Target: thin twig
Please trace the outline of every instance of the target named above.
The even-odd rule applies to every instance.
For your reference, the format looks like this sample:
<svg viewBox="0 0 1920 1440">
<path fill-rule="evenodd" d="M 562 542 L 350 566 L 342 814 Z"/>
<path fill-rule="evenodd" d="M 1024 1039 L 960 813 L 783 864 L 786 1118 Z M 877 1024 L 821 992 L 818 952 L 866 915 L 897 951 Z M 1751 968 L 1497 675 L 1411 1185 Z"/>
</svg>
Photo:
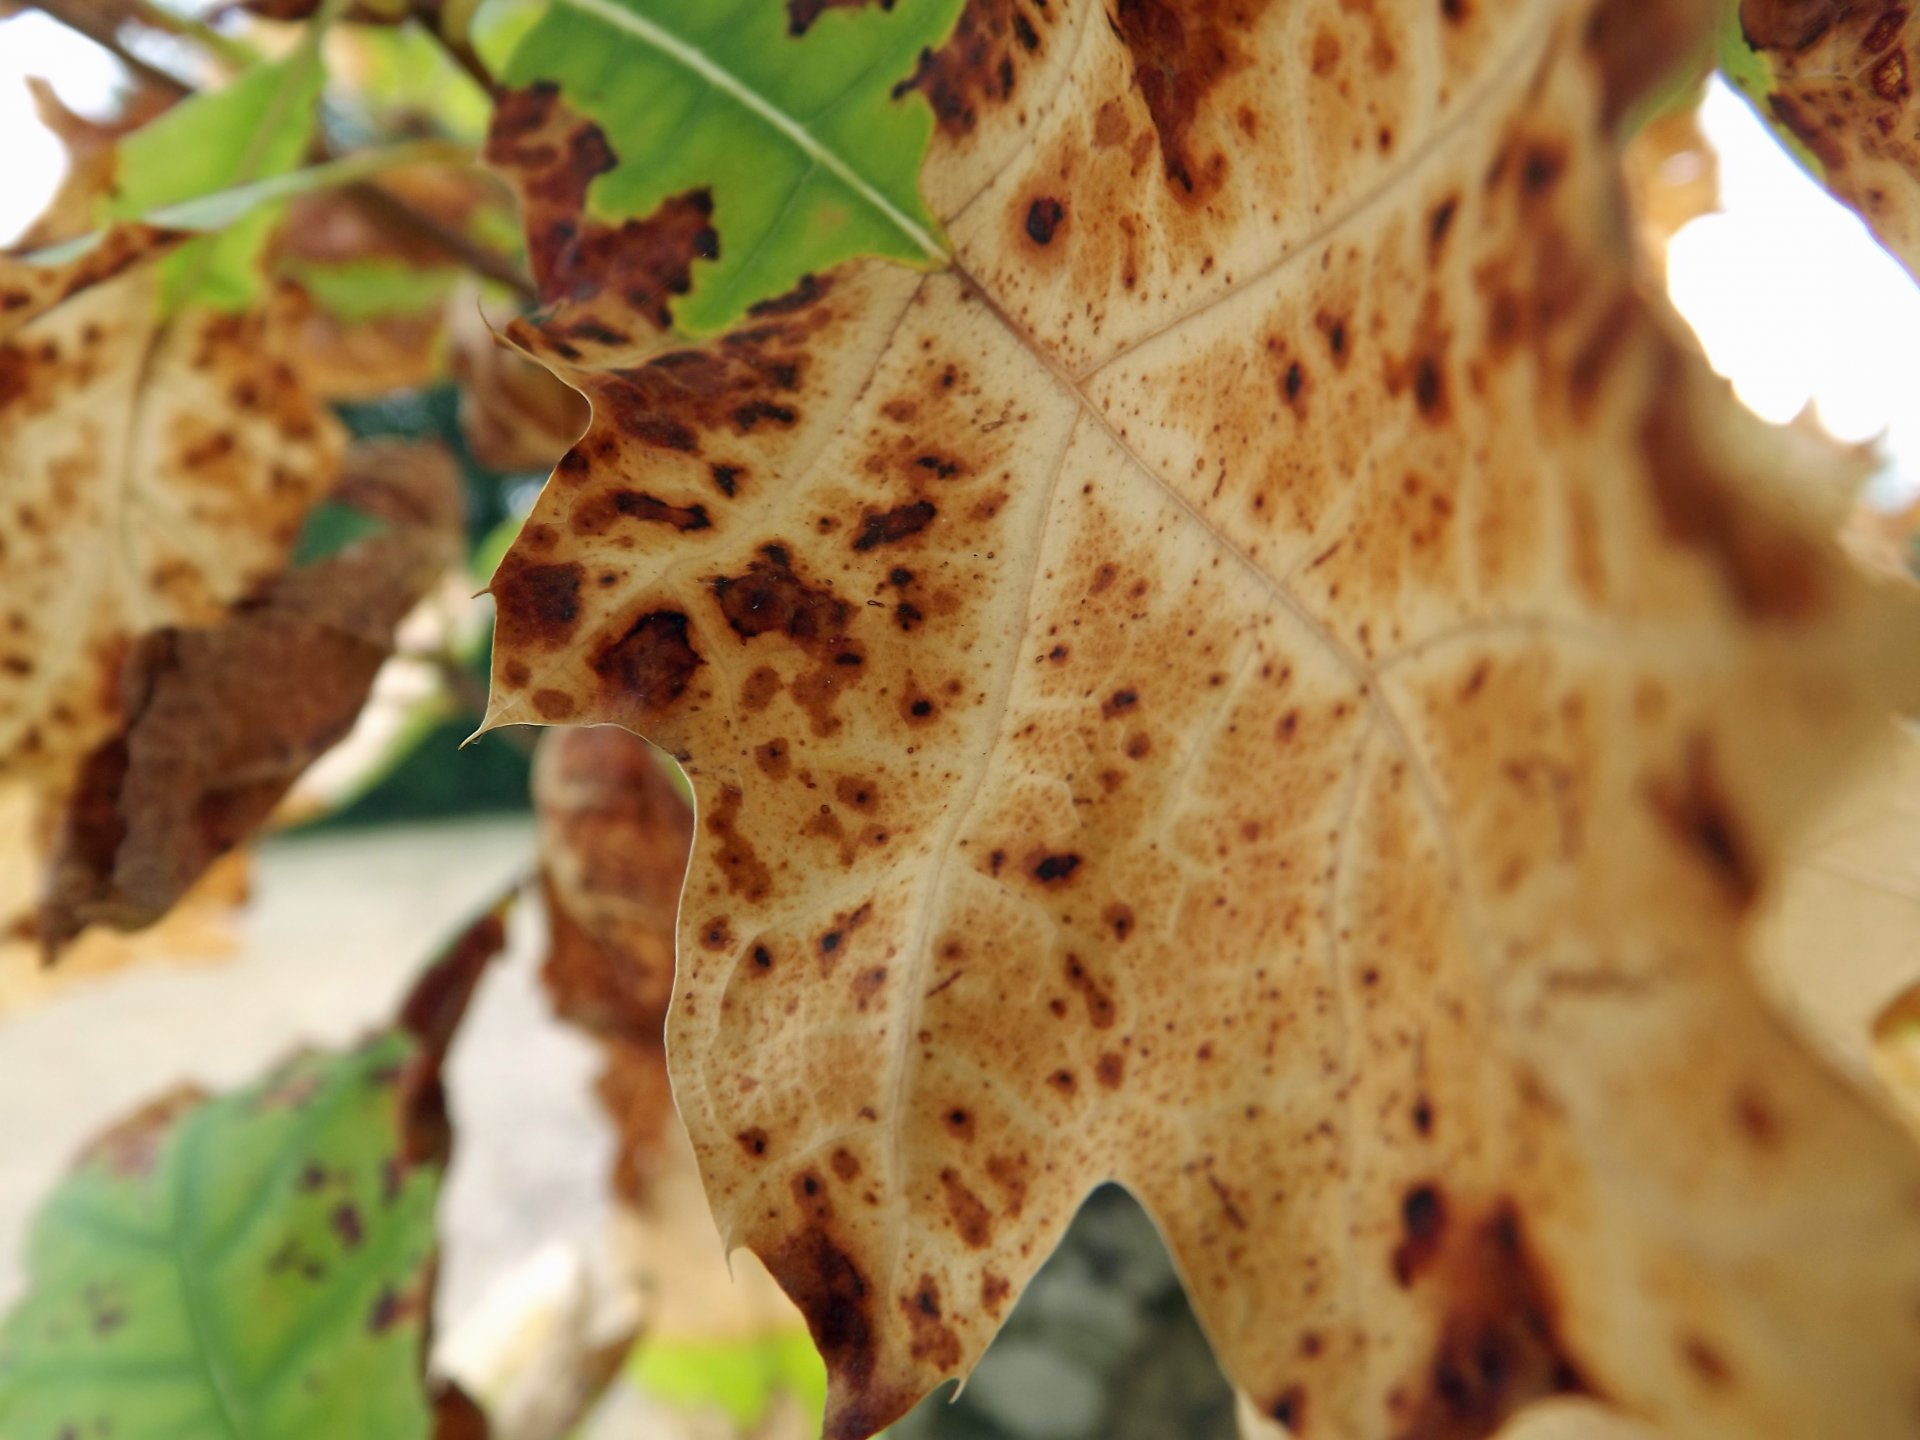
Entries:
<svg viewBox="0 0 1920 1440">
<path fill-rule="evenodd" d="M 479 86 L 484 94 L 491 98 L 495 89 L 495 81 L 481 57 L 464 36 L 456 37 L 444 33 L 431 15 L 421 14 L 418 22 L 437 39 L 451 60 Z"/>
<path fill-rule="evenodd" d="M 531 278 L 512 260 L 416 208 L 373 180 L 350 186 L 348 193 L 367 207 L 375 216 L 453 256 L 475 273 L 510 288 L 525 303 L 537 301 L 537 293 Z"/>
</svg>

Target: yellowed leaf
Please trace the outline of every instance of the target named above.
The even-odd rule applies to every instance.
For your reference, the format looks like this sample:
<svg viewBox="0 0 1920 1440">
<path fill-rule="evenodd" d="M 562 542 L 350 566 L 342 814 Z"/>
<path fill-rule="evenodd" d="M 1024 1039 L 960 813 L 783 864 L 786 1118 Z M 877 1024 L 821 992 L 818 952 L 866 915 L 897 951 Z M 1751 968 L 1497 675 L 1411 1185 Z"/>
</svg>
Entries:
<svg viewBox="0 0 1920 1440">
<path fill-rule="evenodd" d="M 118 681 L 128 649 L 139 636 L 167 626 L 205 624 L 280 568 L 309 505 L 332 483 L 340 449 L 339 427 L 306 389 L 291 342 L 299 305 L 282 293 L 259 312 L 233 315 L 194 310 L 161 321 L 155 260 L 166 237 L 122 228 L 78 260 L 53 268 L 0 257 L 0 468 L 7 476 L 6 508 L 0 511 L 0 770 L 65 780 L 79 760 L 117 728 L 122 703 Z"/>
<path fill-rule="evenodd" d="M 1820 515 L 1859 466 L 1743 414 L 1634 273 L 1613 126 L 1713 8 L 1522 0 L 1093 4 L 980 3 L 917 77 L 942 121 L 923 179 L 955 260 L 934 276 L 860 262 L 809 279 L 710 346 L 659 350 L 658 315 L 701 251 L 679 200 L 648 225 L 578 231 L 618 284 L 575 270 L 556 306 L 514 332 L 594 407 L 492 584 L 500 614 L 490 723 L 623 724 L 675 753 L 693 776 L 699 811 L 668 1038 L 675 1088 L 722 1232 L 755 1251 L 806 1313 L 831 1373 L 827 1434 L 866 1437 L 976 1358 L 1093 1183 L 1117 1177 L 1155 1214 L 1228 1373 L 1269 1418 L 1304 1436 L 1453 1440 L 1491 1435 L 1535 1399 L 1582 1392 L 1677 1436 L 1908 1435 L 1919 1421 L 1920 1153 L 1784 1023 L 1754 978 L 1753 927 L 1803 825 L 1912 688 L 1920 629 L 1907 601 L 1854 575 Z M 538 264 L 613 141 L 550 97 L 500 154 L 528 194 Z"/>
<path fill-rule="evenodd" d="M 248 840 L 268 819 L 301 771 L 348 732 L 392 646 L 395 627 L 463 554 L 460 477 L 451 455 L 435 445 L 366 443 L 349 452 L 338 500 L 386 523 L 383 529 L 322 560 L 289 571 L 208 628 L 166 627 L 135 642 L 118 685 L 125 711 L 120 730 L 88 756 L 70 797 L 53 855 L 39 934 L 51 951 L 94 924 L 134 931 L 159 921 L 216 859 Z"/>
</svg>

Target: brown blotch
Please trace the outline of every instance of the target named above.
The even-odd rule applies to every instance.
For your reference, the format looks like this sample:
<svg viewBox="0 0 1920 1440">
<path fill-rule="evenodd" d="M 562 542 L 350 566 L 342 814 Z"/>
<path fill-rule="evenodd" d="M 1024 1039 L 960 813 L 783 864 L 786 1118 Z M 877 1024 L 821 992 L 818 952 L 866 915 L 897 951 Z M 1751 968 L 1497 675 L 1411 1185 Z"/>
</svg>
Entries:
<svg viewBox="0 0 1920 1440">
<path fill-rule="evenodd" d="M 768 665 L 755 668 L 742 683 L 739 698 L 741 708 L 749 713 L 757 713 L 765 708 L 782 689 L 782 681 L 778 672 Z"/>
<path fill-rule="evenodd" d="M 962 1352 L 959 1340 L 953 1329 L 943 1322 L 939 1289 L 931 1276 L 923 1273 L 910 1296 L 901 1297 L 900 1305 L 909 1322 L 910 1332 L 909 1348 L 913 1359 L 929 1366 L 939 1373 L 958 1368 Z"/>
<path fill-rule="evenodd" d="M 601 681 L 644 714 L 662 710 L 683 695 L 702 659 L 688 641 L 688 619 L 684 613 L 658 610 L 641 616 L 618 638 L 600 647 L 592 656 L 588 664 Z"/>
<path fill-rule="evenodd" d="M 1117 1088 L 1123 1082 L 1125 1070 L 1125 1062 L 1122 1056 L 1114 1052 L 1104 1052 L 1098 1058 L 1095 1065 L 1096 1078 L 1102 1087 L 1109 1089 Z"/>
<path fill-rule="evenodd" d="M 562 691 L 545 687 L 530 695 L 530 703 L 543 720 L 560 721 L 572 716 L 577 706 L 573 698 Z"/>
<path fill-rule="evenodd" d="M 684 506 L 669 503 L 649 494 L 630 490 L 603 492 L 588 497 L 573 507 L 568 520 L 569 527 L 575 534 L 598 535 L 604 533 L 617 517 L 665 525 L 684 533 L 707 529 L 712 524 L 704 506 L 698 503 Z"/>
<path fill-rule="evenodd" d="M 973 1138 L 974 1132 L 973 1120 L 969 1112 L 961 1107 L 953 1107 L 943 1114 L 943 1122 L 949 1133 L 962 1140 L 969 1141 Z"/>
<path fill-rule="evenodd" d="M 1783 93 L 1768 95 L 1768 108 L 1774 118 L 1799 140 L 1828 173 L 1844 170 L 1847 164 L 1847 153 L 1841 142 L 1820 123 L 1818 119 L 1795 98 Z"/>
<path fill-rule="evenodd" d="M 851 911 L 836 914 L 831 926 L 817 940 L 817 949 L 823 974 L 832 973 L 853 933 L 866 923 L 872 914 L 872 902 L 866 902 Z"/>
<path fill-rule="evenodd" d="M 1404 1288 L 1410 1286 L 1432 1267 L 1439 1254 L 1446 1227 L 1446 1204 L 1444 1194 L 1433 1185 L 1420 1185 L 1408 1191 L 1403 1198 L 1401 1210 L 1403 1235 L 1392 1254 L 1392 1272 L 1397 1283 Z"/>
<path fill-rule="evenodd" d="M 1114 691 L 1102 705 L 1102 715 L 1110 718 L 1130 712 L 1138 704 L 1138 696 L 1136 691 L 1130 688 Z"/>
<path fill-rule="evenodd" d="M 970 1249 L 984 1248 L 992 1239 L 992 1215 L 984 1203 L 966 1186 L 954 1169 L 946 1168 L 939 1172 L 947 1209 L 958 1235 Z"/>
<path fill-rule="evenodd" d="M 1117 1010 L 1109 990 L 1092 975 L 1085 963 L 1078 955 L 1068 954 L 1064 962 L 1064 972 L 1069 985 L 1081 995 L 1091 1024 L 1097 1029 L 1109 1029 L 1116 1022 Z"/>
<path fill-rule="evenodd" d="M 786 740 L 776 739 L 757 746 L 754 752 L 756 763 L 763 773 L 771 779 L 782 780 L 791 772 L 791 759 Z"/>
<path fill-rule="evenodd" d="M 1698 1335 L 1689 1334 L 1681 1337 L 1679 1343 L 1680 1354 L 1687 1365 L 1708 1387 L 1719 1389 L 1733 1384 L 1734 1376 L 1731 1368 L 1716 1348 Z"/>
<path fill-rule="evenodd" d="M 1895 50 L 1873 66 L 1869 76 L 1870 85 L 1880 99 L 1890 104 L 1902 104 L 1911 93 L 1908 78 L 1907 58 L 1904 50 Z"/>
<path fill-rule="evenodd" d="M 1782 1125 L 1771 1103 L 1763 1092 L 1753 1086 L 1742 1086 L 1733 1096 L 1732 1111 L 1737 1127 L 1755 1148 L 1770 1149 L 1778 1145 L 1782 1135 Z"/>
<path fill-rule="evenodd" d="M 853 542 L 853 550 L 860 552 L 869 551 L 881 545 L 897 543 L 926 529 L 936 517 L 937 509 L 930 501 L 922 500 L 899 506 L 882 513 L 867 512 L 863 517 L 862 528 Z"/>
<path fill-rule="evenodd" d="M 1268 1412 L 1273 1420 L 1297 1434 L 1302 1429 L 1306 1411 L 1306 1396 L 1303 1388 L 1297 1385 L 1287 1386 L 1271 1405 Z"/>
<path fill-rule="evenodd" d="M 1080 866 L 1082 857 L 1073 853 L 1053 853 L 1037 852 L 1029 858 L 1027 868 L 1032 877 L 1044 885 L 1054 886 L 1065 884 Z"/>
<path fill-rule="evenodd" d="M 1428 1367 L 1426 1383 L 1394 1440 L 1485 1440 L 1525 1405 L 1555 1394 L 1592 1393 L 1577 1367 L 1565 1351 L 1557 1335 L 1556 1304 L 1524 1238 L 1522 1221 L 1510 1202 L 1501 1201 L 1476 1225 L 1460 1228 L 1444 1243 L 1437 1288 L 1445 1306 L 1436 1348 Z"/>
<path fill-rule="evenodd" d="M 766 898 L 772 891 L 771 873 L 747 840 L 739 834 L 735 824 L 742 802 L 742 795 L 739 790 L 728 787 L 720 789 L 713 812 L 705 820 L 705 828 L 719 843 L 713 854 L 714 862 L 720 867 L 729 891 L 755 901 Z"/>
<path fill-rule="evenodd" d="M 1016 90 L 1026 58 L 1043 48 L 1043 27 L 1055 22 L 1048 0 L 969 0 L 947 42 L 937 50 L 923 50 L 913 74 L 892 88 L 896 100 L 917 89 L 925 95 L 943 132 L 955 137 L 970 134 L 978 124 L 980 108 L 986 104 L 1006 104 Z"/>
<path fill-rule="evenodd" d="M 1248 63 L 1240 42 L 1267 0 L 1118 0 L 1109 20 L 1131 55 L 1134 83 L 1146 104 L 1158 138 L 1165 174 L 1176 196 L 1196 205 L 1213 196 L 1227 177 L 1227 159 L 1219 150 L 1204 158 L 1195 155 L 1193 129 L 1209 91 Z"/>
<path fill-rule="evenodd" d="M 746 574 L 736 577 L 719 577 L 710 583 L 723 615 L 736 633 L 749 640 L 771 633 L 782 634 L 806 650 L 816 653 L 834 652 L 843 642 L 856 609 L 825 588 L 807 585 L 792 569 L 789 551 L 781 544 L 762 545 L 758 558 L 750 562 Z"/>
<path fill-rule="evenodd" d="M 981 1307 L 990 1314 L 997 1317 L 1011 1292 L 1011 1285 L 1005 1278 L 989 1270 L 982 1275 L 980 1294 Z"/>
<path fill-rule="evenodd" d="M 1044 247 L 1050 245 L 1066 216 L 1066 209 L 1058 199 L 1042 196 L 1034 199 L 1028 207 L 1024 223 L 1025 235 L 1037 245 Z"/>
<path fill-rule="evenodd" d="M 524 565 L 510 560 L 503 564 L 491 587 L 501 627 L 515 646 L 529 645 L 552 649 L 569 642 L 578 623 L 584 568 L 578 563 Z"/>
<path fill-rule="evenodd" d="M 1135 923 L 1133 913 L 1129 905 L 1117 902 L 1108 906 L 1103 912 L 1103 920 L 1111 929 L 1116 941 L 1125 941 L 1131 935 Z"/>
<path fill-rule="evenodd" d="M 1682 774 L 1655 782 L 1648 789 L 1654 810 L 1677 841 L 1705 862 L 1708 869 L 1736 909 L 1745 910 L 1759 894 L 1761 879 L 1758 864 L 1742 836 L 1741 827 L 1717 773 L 1711 743 L 1699 736 L 1689 746 Z"/>
<path fill-rule="evenodd" d="M 712 199 L 706 190 L 693 190 L 665 200 L 651 215 L 612 227 L 590 219 L 586 199 L 591 182 L 617 165 L 617 158 L 600 127 L 570 112 L 550 82 L 538 82 L 524 89 L 499 92 L 485 152 L 489 162 L 505 171 L 520 191 L 531 266 L 542 305 L 570 300 L 589 300 L 607 290 L 621 295 L 658 328 L 668 327 L 670 300 L 690 290 L 692 263 L 719 255 L 719 239 L 711 223 Z"/>
<path fill-rule="evenodd" d="M 736 1136 L 736 1141 L 745 1153 L 756 1158 L 762 1157 L 767 1153 L 769 1138 L 766 1131 L 757 1127 L 740 1131 Z"/>
<path fill-rule="evenodd" d="M 835 1149 L 830 1158 L 830 1165 L 837 1177 L 844 1182 L 851 1182 L 862 1172 L 859 1160 L 849 1151 L 843 1147 Z"/>
<path fill-rule="evenodd" d="M 762 1255 L 770 1272 L 807 1318 L 809 1330 L 827 1369 L 853 1396 L 867 1392 L 875 1370 L 876 1351 L 870 1287 L 863 1273 L 847 1253 L 836 1244 L 823 1227 L 811 1227 L 770 1248 Z M 872 1428 L 877 1429 L 893 1417 L 888 1415 Z"/>
<path fill-rule="evenodd" d="M 842 776 L 835 781 L 835 794 L 840 803 L 863 813 L 870 812 L 878 802 L 878 788 L 871 780 Z"/>
</svg>

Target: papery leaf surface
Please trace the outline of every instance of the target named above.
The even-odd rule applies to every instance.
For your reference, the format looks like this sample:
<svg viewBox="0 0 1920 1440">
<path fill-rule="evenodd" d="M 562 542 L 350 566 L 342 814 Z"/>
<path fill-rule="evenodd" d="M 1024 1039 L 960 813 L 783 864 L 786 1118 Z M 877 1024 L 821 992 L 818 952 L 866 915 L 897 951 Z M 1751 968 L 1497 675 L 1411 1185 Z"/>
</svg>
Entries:
<svg viewBox="0 0 1920 1440">
<path fill-rule="evenodd" d="M 565 298 L 513 332 L 594 406 L 499 571 L 492 723 L 623 724 L 680 756 L 699 798 L 668 1041 L 676 1091 L 723 1233 L 758 1253 L 807 1314 L 830 1371 L 829 1436 L 868 1436 L 974 1360 L 1094 1183 L 1121 1179 L 1157 1218 L 1226 1369 L 1264 1414 L 1306 1437 L 1485 1437 L 1541 1397 L 1581 1392 L 1676 1436 L 1908 1435 L 1919 1420 L 1920 1157 L 1894 1123 L 1818 1059 L 1755 981 L 1751 929 L 1799 827 L 1844 766 L 1880 743 L 1920 655 L 1909 603 L 1857 575 L 1791 496 L 1858 473 L 1744 414 L 1639 283 L 1620 194 L 1618 135 L 1668 61 L 1697 54 L 1714 7 L 1481 0 L 976 2 L 887 93 L 937 117 L 920 182 L 955 262 L 934 275 L 869 258 L 816 269 L 711 344 L 680 346 L 661 332 L 711 246 L 673 202 L 610 212 L 570 157 L 651 155 L 658 116 L 620 124 L 537 88 L 503 98 L 492 153 L 527 197 L 535 267 Z M 588 266 L 549 239 L 571 227 L 604 248 Z"/>
</svg>

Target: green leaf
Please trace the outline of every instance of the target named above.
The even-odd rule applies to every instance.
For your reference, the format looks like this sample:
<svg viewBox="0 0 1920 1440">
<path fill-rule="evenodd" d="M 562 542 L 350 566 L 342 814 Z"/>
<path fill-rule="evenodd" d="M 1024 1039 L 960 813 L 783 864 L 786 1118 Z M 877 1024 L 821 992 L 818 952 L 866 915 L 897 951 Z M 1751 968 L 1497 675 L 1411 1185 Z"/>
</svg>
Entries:
<svg viewBox="0 0 1920 1440">
<path fill-rule="evenodd" d="M 316 106 L 325 78 L 317 46 L 302 44 L 284 59 L 254 68 L 223 89 L 190 98 L 122 141 L 118 170 L 122 182 L 106 210 L 106 219 L 136 219 L 241 185 L 286 174 L 298 167 L 313 136 Z M 255 207 L 237 213 L 223 232 L 189 244 L 168 260 L 163 302 L 169 312 L 195 299 L 222 309 L 240 309 L 256 296 L 260 283 L 259 259 L 275 219 L 272 209 Z"/>
<path fill-rule="evenodd" d="M 675 327 L 690 336 L 718 333 L 757 302 L 790 290 L 805 275 L 864 254 L 921 266 L 945 262 L 945 243 L 918 190 L 918 174 L 931 137 L 933 114 L 917 93 L 895 98 L 894 86 L 913 72 L 922 51 L 940 44 L 957 19 L 961 0 L 902 0 L 893 6 L 829 7 L 797 33 L 780 0 L 555 0 L 516 51 L 504 77 L 508 87 L 556 86 L 569 110 L 599 125 L 617 161 L 588 191 L 589 214 L 609 223 L 647 216 L 671 198 L 702 191 L 710 195 L 719 255 L 693 264 L 690 290 L 671 306 Z"/>
<path fill-rule="evenodd" d="M 116 1440 L 304 1440 L 353 1435 L 358 1440 L 426 1440 L 432 1419 L 422 1371 L 435 1246 L 434 1212 L 447 1144 L 438 1066 L 473 983 L 504 934 L 498 908 L 461 936 L 416 987 L 399 1024 L 342 1053 L 297 1054 L 255 1085 L 214 1099 L 184 1093 L 141 1111 L 92 1146 L 38 1214 L 28 1248 L 29 1293 L 0 1327 L 0 1434 L 15 1440 L 110 1434 Z"/>
<path fill-rule="evenodd" d="M 725 1339 L 641 1340 L 625 1368 L 629 1381 L 652 1400 L 681 1411 L 713 1410 L 725 1415 L 742 1433 L 764 1423 L 777 1396 L 790 1393 L 817 1428 L 825 1403 L 826 1379 L 824 1366 L 805 1328 L 799 1327 L 769 1334 Z"/>
<path fill-rule="evenodd" d="M 347 324 L 360 324 L 388 317 L 419 315 L 440 308 L 465 273 L 456 266 L 429 268 L 409 260 L 381 257 L 320 263 L 308 262 L 287 265 L 284 270 L 320 305 Z"/>
</svg>

